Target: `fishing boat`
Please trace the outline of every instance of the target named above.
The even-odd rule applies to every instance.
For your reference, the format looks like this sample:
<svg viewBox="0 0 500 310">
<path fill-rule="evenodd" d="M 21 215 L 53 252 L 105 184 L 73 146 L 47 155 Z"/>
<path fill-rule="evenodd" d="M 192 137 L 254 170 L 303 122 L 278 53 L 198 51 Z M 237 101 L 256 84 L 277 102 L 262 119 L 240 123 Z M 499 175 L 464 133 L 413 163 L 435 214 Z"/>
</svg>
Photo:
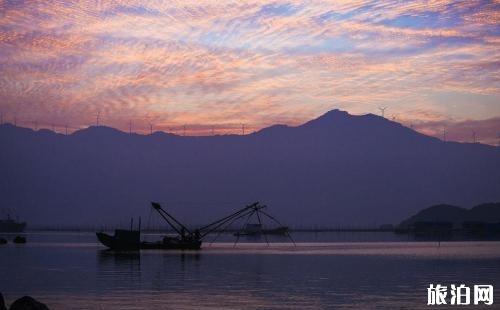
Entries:
<svg viewBox="0 0 500 310">
<path fill-rule="evenodd" d="M 250 223 L 245 225 L 244 229 L 233 234 L 236 236 L 258 236 L 263 234 L 268 235 L 286 235 L 288 232 L 288 227 L 284 226 L 276 227 L 278 228 L 267 229 L 263 228 L 263 225 L 259 223 Z"/>
<path fill-rule="evenodd" d="M 0 220 L 0 232 L 9 233 L 17 233 L 24 232 L 25 229 L 27 224 L 24 222 L 18 222 L 12 219 L 11 219 L 9 214 L 7 214 L 7 218 L 6 219 Z"/>
<path fill-rule="evenodd" d="M 234 222 L 240 219 L 245 218 L 249 219 L 256 214 L 262 229 L 262 224 L 260 221 L 261 214 L 268 217 L 280 225 L 279 230 L 281 233 L 286 235 L 292 240 L 288 233 L 288 228 L 282 225 L 273 217 L 261 210 L 267 206 L 261 205 L 257 202 L 247 206 L 229 215 L 207 225 L 194 229 L 190 229 L 180 222 L 165 210 L 156 202 L 151 202 L 152 208 L 158 212 L 158 213 L 175 232 L 174 236 L 165 236 L 160 240 L 155 242 L 143 241 L 140 240 L 140 223 L 139 230 L 133 230 L 133 221 L 131 221 L 131 230 L 115 230 L 115 235 L 110 235 L 104 232 L 97 232 L 96 234 L 98 239 L 102 244 L 110 249 L 120 251 L 130 251 L 155 249 L 166 250 L 197 250 L 201 249 L 203 240 L 209 234 L 213 232 L 218 232 L 217 237 L 226 228 Z M 272 230 L 260 230 L 266 232 L 272 232 Z M 278 234 L 278 229 L 273 232 Z"/>
<path fill-rule="evenodd" d="M 131 251 L 140 249 L 140 230 L 130 230 L 116 229 L 114 235 L 110 235 L 104 232 L 97 232 L 96 235 L 99 241 L 104 245 L 109 248 L 113 250 L 117 250 L 126 251 L 131 250 Z"/>
</svg>

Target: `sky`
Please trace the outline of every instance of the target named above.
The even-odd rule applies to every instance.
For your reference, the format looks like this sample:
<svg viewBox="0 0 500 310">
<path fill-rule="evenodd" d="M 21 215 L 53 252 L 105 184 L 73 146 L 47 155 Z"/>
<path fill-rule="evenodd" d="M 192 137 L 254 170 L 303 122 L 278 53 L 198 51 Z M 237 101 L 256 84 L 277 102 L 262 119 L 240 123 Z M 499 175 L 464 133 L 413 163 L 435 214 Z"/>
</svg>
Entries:
<svg viewBox="0 0 500 310">
<path fill-rule="evenodd" d="M 67 125 L 72 131 L 98 122 L 124 130 L 147 133 L 150 129 L 193 135 L 241 133 L 243 123 L 247 133 L 275 124 L 299 125 L 336 107 L 352 114 L 380 113 L 379 107 L 386 107 L 385 117 L 427 134 L 442 137 L 444 129 L 448 140 L 471 142 L 474 131 L 479 142 L 498 145 L 500 137 L 500 1 L 494 1 L 204 1 L 145 1 L 12 1 L 0 0 L 0 110 L 2 121 L 34 128 L 54 128 L 58 130 Z"/>
</svg>

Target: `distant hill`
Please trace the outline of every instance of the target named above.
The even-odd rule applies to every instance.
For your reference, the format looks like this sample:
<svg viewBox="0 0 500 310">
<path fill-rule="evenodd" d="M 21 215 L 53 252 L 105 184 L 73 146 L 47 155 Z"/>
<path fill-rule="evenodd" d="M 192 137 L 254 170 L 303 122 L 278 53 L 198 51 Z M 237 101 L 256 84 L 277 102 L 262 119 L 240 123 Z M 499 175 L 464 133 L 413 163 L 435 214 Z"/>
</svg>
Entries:
<svg viewBox="0 0 500 310">
<path fill-rule="evenodd" d="M 400 223 L 400 226 L 410 226 L 417 222 L 451 222 L 455 224 L 460 224 L 467 221 L 474 221 L 490 223 L 500 223 L 500 203 L 484 203 L 486 204 L 481 204 L 469 209 L 444 204 L 432 206 L 421 211 Z"/>
<path fill-rule="evenodd" d="M 0 208 L 11 208 L 31 225 L 97 225 L 127 223 L 130 217 L 142 215 L 145 227 L 149 221 L 149 201 L 162 201 L 167 209 L 188 223 L 204 223 L 255 201 L 267 204 L 270 212 L 288 225 L 310 227 L 316 225 L 344 226 L 349 225 L 369 226 L 399 222 L 401 218 L 418 211 L 422 206 L 446 202 L 456 205 L 471 206 L 486 201 L 500 201 L 500 148 L 481 144 L 446 142 L 416 132 L 400 124 L 372 114 L 355 116 L 336 109 L 300 126 L 275 125 L 245 136 L 232 135 L 200 137 L 186 137 L 160 132 L 149 135 L 128 134 L 109 127 L 89 127 L 67 136 L 47 130 L 36 131 L 7 124 L 0 125 Z"/>
</svg>

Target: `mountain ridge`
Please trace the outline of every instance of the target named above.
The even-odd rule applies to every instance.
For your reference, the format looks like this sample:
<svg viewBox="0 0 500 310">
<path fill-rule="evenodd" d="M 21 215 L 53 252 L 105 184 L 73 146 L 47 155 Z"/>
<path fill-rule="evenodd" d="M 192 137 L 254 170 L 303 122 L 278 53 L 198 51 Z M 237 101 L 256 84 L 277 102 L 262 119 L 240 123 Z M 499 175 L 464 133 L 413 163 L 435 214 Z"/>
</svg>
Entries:
<svg viewBox="0 0 500 310">
<path fill-rule="evenodd" d="M 106 224 L 141 215 L 147 218 L 149 201 L 183 201 L 195 199 L 202 206 L 194 208 L 179 203 L 167 206 L 173 213 L 191 223 L 203 223 L 227 212 L 241 207 L 246 202 L 260 201 L 270 206 L 270 212 L 292 225 L 367 225 L 398 222 L 425 205 L 431 205 L 442 201 L 459 205 L 473 205 L 486 201 L 500 201 L 500 173 L 500 149 L 489 145 L 447 142 L 423 135 L 392 121 L 373 115 L 353 116 L 341 111 L 330 111 L 324 115 L 296 127 L 280 125 L 268 127 L 249 135 L 185 136 L 158 132 L 151 135 L 131 134 L 112 128 L 101 126 L 81 130 L 68 136 L 6 125 L 0 125 L 0 165 L 0 206 L 19 208 L 20 216 L 36 224 Z M 217 205 L 216 201 L 234 201 L 232 205 Z"/>
<path fill-rule="evenodd" d="M 499 147 L 486 144 L 450 141 L 443 141 L 435 137 L 425 135 L 401 124 L 371 113 L 360 115 L 353 115 L 338 109 L 333 109 L 313 119 L 296 126 L 291 126 L 283 124 L 277 124 L 266 127 L 252 133 L 244 135 L 234 134 L 228 134 L 208 136 L 204 135 L 198 136 L 186 136 L 164 131 L 154 131 L 153 134 L 129 133 L 116 128 L 104 125 L 97 126 L 93 125 L 80 129 L 76 130 L 68 135 L 48 129 L 44 129 L 34 130 L 30 128 L 18 126 L 8 123 L 0 124 L 0 130 L 11 130 L 18 129 L 26 133 L 52 134 L 63 136 L 71 136 L 92 135 L 101 134 L 106 131 L 109 134 L 119 134 L 125 136 L 142 137 L 161 136 L 166 137 L 189 138 L 229 137 L 243 137 L 256 136 L 274 131 L 310 129 L 314 129 L 325 130 L 325 125 L 331 129 L 338 129 L 338 126 L 352 125 L 356 122 L 365 122 L 364 125 L 382 125 L 384 130 L 393 129 L 398 129 L 409 133 L 415 137 L 432 140 L 439 143 L 468 145 L 474 145 L 484 147 L 497 148 Z M 350 128 L 339 128 L 344 130 Z"/>
<path fill-rule="evenodd" d="M 492 202 L 488 203 L 483 203 L 475 206 L 470 209 L 444 204 L 436 205 L 423 209 L 416 214 L 401 222 L 399 226 L 407 227 L 419 222 L 450 222 L 454 224 L 461 224 L 468 221 L 490 223 L 500 223 L 500 202 L 495 203 Z"/>
</svg>

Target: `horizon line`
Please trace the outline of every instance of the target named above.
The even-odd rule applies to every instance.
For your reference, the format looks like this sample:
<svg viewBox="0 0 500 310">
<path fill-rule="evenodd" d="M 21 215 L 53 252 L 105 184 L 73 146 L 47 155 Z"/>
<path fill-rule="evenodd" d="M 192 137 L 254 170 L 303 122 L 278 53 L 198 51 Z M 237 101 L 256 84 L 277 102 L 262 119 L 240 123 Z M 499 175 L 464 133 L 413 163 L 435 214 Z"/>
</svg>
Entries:
<svg viewBox="0 0 500 310">
<path fill-rule="evenodd" d="M 94 128 L 108 128 L 127 135 L 133 135 L 146 137 L 156 134 L 163 134 L 178 137 L 217 137 L 240 136 L 248 136 L 276 126 L 280 126 L 290 128 L 296 128 L 321 118 L 333 112 L 347 115 L 350 117 L 361 117 L 372 116 L 391 123 L 395 123 L 412 131 L 427 137 L 437 139 L 443 142 L 451 142 L 465 144 L 478 144 L 487 146 L 500 147 L 500 142 L 496 145 L 483 142 L 476 138 L 475 142 L 461 141 L 463 140 L 444 139 L 438 135 L 436 136 L 420 131 L 414 128 L 412 123 L 407 125 L 394 119 L 372 113 L 360 114 L 352 114 L 345 110 L 335 108 L 297 125 L 293 125 L 278 123 L 252 130 L 247 129 L 258 128 L 257 126 L 249 126 L 246 124 L 239 124 L 239 126 L 219 128 L 214 125 L 207 125 L 203 124 L 193 125 L 171 126 L 170 129 L 175 128 L 175 130 L 166 130 L 162 129 L 150 131 L 146 129 L 138 130 L 131 130 L 127 131 L 111 125 L 99 124 L 90 124 L 86 126 L 76 127 L 67 125 L 43 124 L 40 127 L 35 120 L 30 123 L 35 123 L 38 128 L 31 126 L 21 125 L 19 120 L 15 119 L 16 123 L 8 121 L 0 123 L 0 127 L 7 125 L 14 127 L 30 130 L 36 133 L 42 131 L 47 131 L 57 135 L 69 136 L 78 132 Z M 54 128 L 62 128 L 59 132 Z M 25 124 L 30 121 L 21 121 Z M 202 132 L 202 134 L 196 134 L 196 132 Z M 193 127 L 198 128 L 193 130 Z M 182 134 L 178 133 L 181 130 Z M 159 126 L 163 128 L 166 126 Z M 449 136 L 444 137 L 449 138 Z"/>
</svg>

